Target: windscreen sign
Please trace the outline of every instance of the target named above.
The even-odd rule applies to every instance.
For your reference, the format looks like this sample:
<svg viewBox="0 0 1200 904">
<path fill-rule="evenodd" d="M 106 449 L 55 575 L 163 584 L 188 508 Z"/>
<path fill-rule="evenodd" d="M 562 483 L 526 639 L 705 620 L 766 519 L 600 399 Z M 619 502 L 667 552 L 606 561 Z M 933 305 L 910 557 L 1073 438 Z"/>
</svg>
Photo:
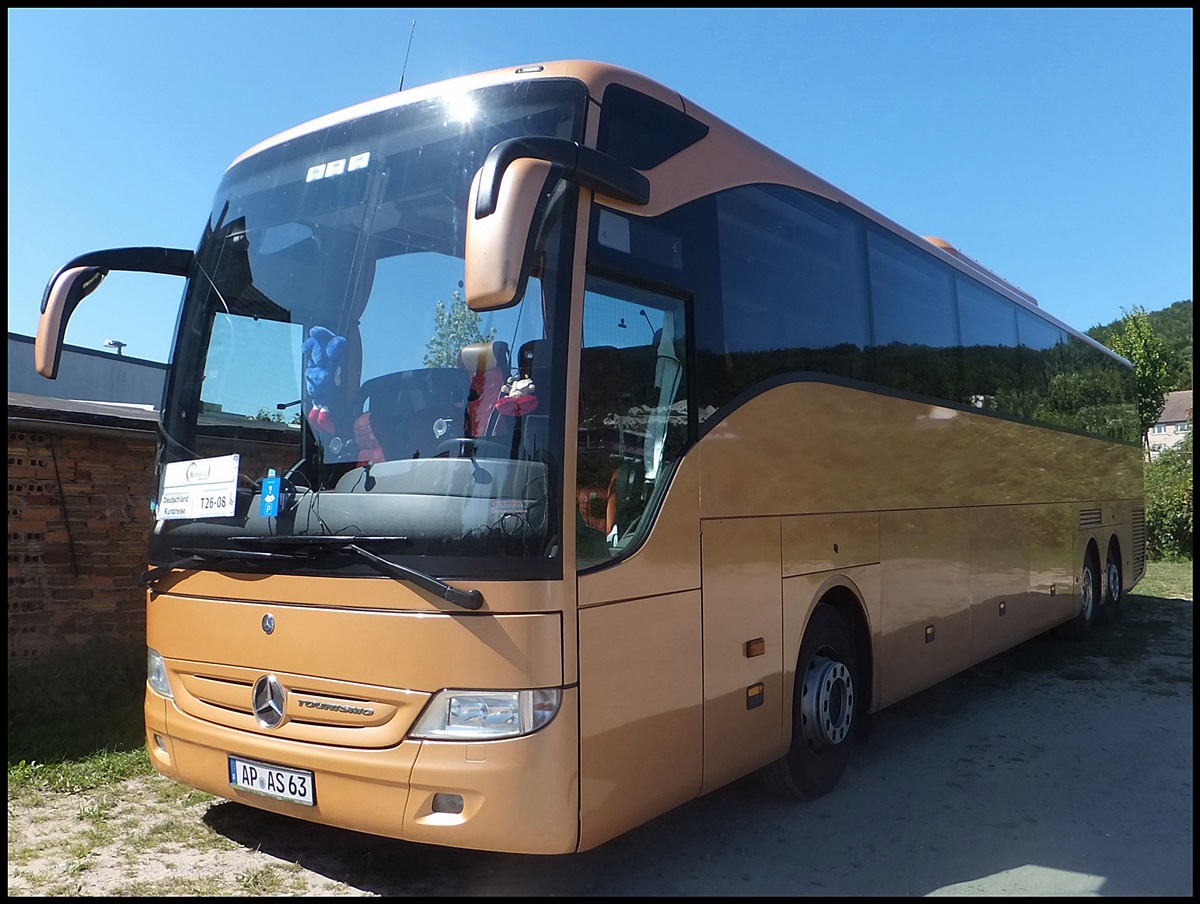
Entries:
<svg viewBox="0 0 1200 904">
<path fill-rule="evenodd" d="M 161 492 L 156 507 L 156 518 L 160 520 L 226 517 L 234 515 L 236 506 L 236 489 L 239 465 L 239 454 L 169 463 L 165 466 Z"/>
</svg>

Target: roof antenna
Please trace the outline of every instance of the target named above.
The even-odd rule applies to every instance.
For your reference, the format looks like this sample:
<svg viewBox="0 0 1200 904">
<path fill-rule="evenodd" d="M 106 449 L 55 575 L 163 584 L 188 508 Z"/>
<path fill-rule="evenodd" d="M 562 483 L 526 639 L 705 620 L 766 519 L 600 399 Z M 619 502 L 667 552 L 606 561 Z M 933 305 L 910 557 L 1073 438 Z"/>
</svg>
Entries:
<svg viewBox="0 0 1200 904">
<path fill-rule="evenodd" d="M 398 90 L 402 91 L 403 89 L 404 76 L 406 71 L 409 55 L 411 51 L 411 47 L 414 31 L 415 33 L 415 20 L 413 20 L 407 49 Z"/>
</svg>

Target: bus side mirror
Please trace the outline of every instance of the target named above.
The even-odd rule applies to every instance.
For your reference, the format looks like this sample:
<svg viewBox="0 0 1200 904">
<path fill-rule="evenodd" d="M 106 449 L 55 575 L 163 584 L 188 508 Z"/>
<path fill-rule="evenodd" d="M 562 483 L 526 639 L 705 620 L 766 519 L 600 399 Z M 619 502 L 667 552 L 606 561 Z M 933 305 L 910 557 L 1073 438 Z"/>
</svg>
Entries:
<svg viewBox="0 0 1200 904">
<path fill-rule="evenodd" d="M 189 273 L 194 259 L 193 251 L 148 247 L 105 250 L 84 254 L 72 260 L 53 275 L 44 291 L 35 344 L 35 367 L 38 373 L 49 379 L 57 378 L 67 324 L 73 312 L 81 300 L 95 290 L 110 270 L 119 270 L 185 276 Z"/>
<path fill-rule="evenodd" d="M 107 274 L 107 271 L 94 267 L 74 267 L 57 272 L 48 285 L 43 301 L 35 343 L 35 366 L 38 373 L 50 379 L 56 379 L 59 366 L 67 322 L 78 303 L 95 289 Z"/>
<path fill-rule="evenodd" d="M 645 175 L 617 159 L 569 140 L 540 136 L 503 140 L 493 147 L 473 179 L 468 201 L 465 246 L 465 301 L 472 310 L 488 310 L 512 304 L 522 297 L 528 275 L 527 265 L 544 191 L 550 187 L 551 165 L 554 177 L 625 203 L 644 205 L 649 202 L 650 184 Z"/>
<path fill-rule="evenodd" d="M 479 193 L 484 171 L 477 172 L 472 182 L 467 208 L 468 214 L 465 238 L 465 262 L 464 295 L 468 308 L 478 311 L 500 308 L 516 302 L 523 295 L 528 275 L 527 259 L 534 232 L 534 222 L 552 165 L 544 160 L 523 158 L 512 161 L 504 174 L 495 197 L 495 210 L 482 217 L 477 215 Z"/>
</svg>

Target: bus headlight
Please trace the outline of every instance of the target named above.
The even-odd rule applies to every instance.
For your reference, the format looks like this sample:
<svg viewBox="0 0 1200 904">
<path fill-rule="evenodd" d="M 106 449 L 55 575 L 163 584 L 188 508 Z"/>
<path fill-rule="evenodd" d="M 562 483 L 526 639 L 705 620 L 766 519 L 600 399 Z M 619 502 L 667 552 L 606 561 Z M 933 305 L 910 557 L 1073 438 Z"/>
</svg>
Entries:
<svg viewBox="0 0 1200 904">
<path fill-rule="evenodd" d="M 169 699 L 173 699 L 173 695 L 168 678 L 165 664 L 162 657 L 154 650 L 148 647 L 147 654 L 147 681 L 152 690 Z"/>
<path fill-rule="evenodd" d="M 514 691 L 484 691 L 444 690 L 435 695 L 413 727 L 409 737 L 425 740 L 455 740 L 474 741 L 516 737 L 533 732 L 547 724 L 557 712 L 561 703 L 561 689 L 534 689 Z"/>
</svg>

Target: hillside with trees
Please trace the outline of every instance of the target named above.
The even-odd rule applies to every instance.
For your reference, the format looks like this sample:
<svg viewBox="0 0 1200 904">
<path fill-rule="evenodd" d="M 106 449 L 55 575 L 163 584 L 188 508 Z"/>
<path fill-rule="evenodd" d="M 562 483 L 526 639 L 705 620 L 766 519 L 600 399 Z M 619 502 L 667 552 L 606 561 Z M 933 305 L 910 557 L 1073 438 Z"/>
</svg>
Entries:
<svg viewBox="0 0 1200 904">
<path fill-rule="evenodd" d="M 1193 321 L 1192 303 L 1190 299 L 1176 302 L 1164 309 L 1146 312 L 1149 323 L 1155 335 L 1167 349 L 1168 391 L 1192 389 Z M 1092 327 L 1087 334 L 1108 347 L 1112 347 L 1113 336 L 1120 331 L 1124 318 L 1120 318 L 1108 324 Z"/>
</svg>

